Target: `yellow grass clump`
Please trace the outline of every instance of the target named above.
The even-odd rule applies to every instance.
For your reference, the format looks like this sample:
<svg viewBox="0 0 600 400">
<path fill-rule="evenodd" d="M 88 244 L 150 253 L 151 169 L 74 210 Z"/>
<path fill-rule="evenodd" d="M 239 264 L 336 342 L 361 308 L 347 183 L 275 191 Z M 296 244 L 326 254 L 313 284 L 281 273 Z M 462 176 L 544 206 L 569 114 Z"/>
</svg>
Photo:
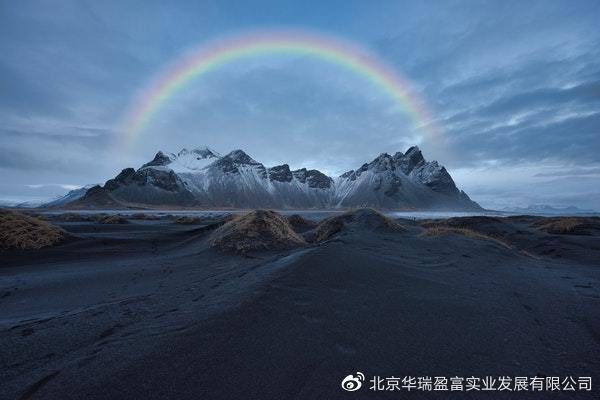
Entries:
<svg viewBox="0 0 600 400">
<path fill-rule="evenodd" d="M 197 224 L 201 222 L 201 219 L 197 217 L 187 216 L 180 216 L 174 220 L 175 223 L 180 224 Z"/>
<path fill-rule="evenodd" d="M 311 220 L 305 218 L 298 214 L 294 214 L 286 218 L 295 231 L 304 231 L 312 229 L 318 225 L 317 223 Z"/>
<path fill-rule="evenodd" d="M 61 214 L 56 217 L 59 219 L 68 222 L 83 222 L 90 221 L 90 217 L 77 213 L 64 213 L 66 214 Z"/>
<path fill-rule="evenodd" d="M 160 218 L 160 216 L 152 214 L 138 213 L 137 213 L 130 216 L 130 219 L 137 220 L 159 220 Z"/>
<path fill-rule="evenodd" d="M 305 244 L 305 240 L 294 231 L 286 219 L 279 214 L 273 211 L 261 210 L 255 210 L 245 215 L 235 218 L 216 229 L 209 237 L 209 245 L 219 251 L 235 253 L 247 253 L 252 251 L 286 249 L 292 248 Z"/>
<path fill-rule="evenodd" d="M 0 210 L 0 250 L 16 249 L 27 250 L 38 249 L 55 244 L 65 237 L 65 231 L 60 228 L 49 223 L 36 218 L 27 216 L 20 213 L 6 210 Z"/>
<path fill-rule="evenodd" d="M 498 238 L 487 235 L 465 228 L 459 228 L 439 226 L 433 226 L 425 229 L 419 236 L 437 236 L 448 235 L 452 234 L 459 235 L 479 240 L 483 240 L 490 241 L 503 247 L 510 250 L 513 247 L 510 244 Z"/>
<path fill-rule="evenodd" d="M 535 222 L 531 225 L 538 229 L 551 234 L 570 234 L 591 235 L 595 231 L 600 231 L 600 221 L 598 218 L 588 217 L 548 217 Z"/>
<path fill-rule="evenodd" d="M 392 219 L 373 209 L 369 208 L 362 208 L 364 209 L 351 210 L 340 215 L 330 217 L 320 222 L 315 231 L 315 240 L 319 242 L 327 240 L 336 234 L 348 229 L 380 231 L 387 232 L 400 232 L 406 230 L 402 226 Z"/>
<path fill-rule="evenodd" d="M 124 224 L 128 223 L 127 219 L 120 215 L 100 215 L 96 217 L 96 221 L 99 223 L 104 224 Z"/>
</svg>

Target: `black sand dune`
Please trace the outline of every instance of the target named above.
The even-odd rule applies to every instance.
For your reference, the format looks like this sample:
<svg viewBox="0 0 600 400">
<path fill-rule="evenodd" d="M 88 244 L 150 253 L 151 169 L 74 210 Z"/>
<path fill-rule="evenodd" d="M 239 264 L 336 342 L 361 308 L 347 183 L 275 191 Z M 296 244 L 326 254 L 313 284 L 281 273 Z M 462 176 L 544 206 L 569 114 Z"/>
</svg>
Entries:
<svg viewBox="0 0 600 400">
<path fill-rule="evenodd" d="M 394 222 L 404 229 L 364 229 L 377 218 L 368 213 L 366 221 L 351 217 L 352 226 L 339 228 L 320 243 L 300 243 L 292 249 L 255 250 L 239 255 L 220 252 L 209 245 L 216 232 L 231 233 L 224 220 L 208 219 L 194 225 L 174 223 L 172 219 L 130 219 L 124 224 L 102 224 L 95 221 L 50 220 L 78 239 L 33 251 L 12 250 L 0 254 L 0 399 L 77 399 L 249 399 L 442 398 L 597 398 L 600 364 L 600 237 L 596 234 L 554 234 L 541 229 L 541 218 L 461 219 L 415 222 L 406 220 Z M 593 376 L 594 392 L 525 394 L 503 393 L 375 393 L 364 387 L 356 393 L 345 393 L 340 386 L 342 378 L 357 371 L 378 376 Z M 476 235 L 466 235 L 464 229 L 505 242 L 509 247 Z M 424 234 L 427 229 L 447 229 L 439 234 Z"/>
</svg>

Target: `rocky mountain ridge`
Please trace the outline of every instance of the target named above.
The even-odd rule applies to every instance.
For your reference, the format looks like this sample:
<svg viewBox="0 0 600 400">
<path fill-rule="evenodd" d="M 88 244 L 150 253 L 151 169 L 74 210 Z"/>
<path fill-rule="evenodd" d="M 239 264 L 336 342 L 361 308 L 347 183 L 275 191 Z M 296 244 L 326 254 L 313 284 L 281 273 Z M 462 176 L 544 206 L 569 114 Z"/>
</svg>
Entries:
<svg viewBox="0 0 600 400">
<path fill-rule="evenodd" d="M 142 165 L 139 169 L 127 168 L 101 186 L 90 189 L 86 195 L 71 204 L 78 206 L 96 206 L 97 199 L 102 199 L 101 203 L 164 206 L 254 208 L 301 209 L 327 209 L 361 207 L 372 207 L 384 209 L 480 210 L 480 206 L 469 198 L 466 193 L 458 189 L 448 171 L 435 161 L 427 162 L 418 147 L 413 146 L 404 153 L 398 151 L 392 155 L 384 153 L 355 170 L 348 171 L 337 177 L 330 177 L 318 170 L 302 168 L 293 170 L 286 164 L 269 167 L 255 160 L 242 150 L 235 150 L 223 156 L 207 147 L 190 150 L 184 149 L 176 154 L 159 151 L 151 161 Z"/>
</svg>

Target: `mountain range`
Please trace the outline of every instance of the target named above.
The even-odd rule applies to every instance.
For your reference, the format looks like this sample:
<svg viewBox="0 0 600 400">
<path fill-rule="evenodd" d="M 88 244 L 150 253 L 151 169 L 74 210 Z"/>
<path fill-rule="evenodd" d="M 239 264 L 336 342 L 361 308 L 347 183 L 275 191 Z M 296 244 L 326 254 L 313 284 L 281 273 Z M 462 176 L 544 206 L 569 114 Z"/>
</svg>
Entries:
<svg viewBox="0 0 600 400">
<path fill-rule="evenodd" d="M 143 205 L 224 208 L 326 209 L 360 207 L 374 207 L 383 209 L 456 210 L 481 210 L 480 206 L 469 198 L 467 194 L 457 188 L 452 178 L 446 169 L 435 161 L 426 161 L 418 147 L 413 146 L 404 153 L 398 152 L 392 155 L 383 153 L 370 162 L 336 177 L 331 177 L 317 170 L 304 168 L 291 170 L 288 164 L 268 167 L 257 161 L 241 150 L 235 150 L 223 156 L 206 147 L 191 150 L 183 149 L 177 154 L 159 151 L 152 160 L 137 169 L 127 168 L 101 186 L 95 186 L 86 190 L 82 196 L 69 202 L 69 206 L 78 208 L 121 207 Z"/>
<path fill-rule="evenodd" d="M 599 213 L 595 210 L 587 209 L 582 209 L 575 206 L 555 207 L 550 205 L 540 204 L 536 204 L 525 207 L 507 207 L 502 210 L 506 212 L 521 214 L 526 215 L 559 215 L 563 216 L 572 215 L 595 215 Z"/>
</svg>

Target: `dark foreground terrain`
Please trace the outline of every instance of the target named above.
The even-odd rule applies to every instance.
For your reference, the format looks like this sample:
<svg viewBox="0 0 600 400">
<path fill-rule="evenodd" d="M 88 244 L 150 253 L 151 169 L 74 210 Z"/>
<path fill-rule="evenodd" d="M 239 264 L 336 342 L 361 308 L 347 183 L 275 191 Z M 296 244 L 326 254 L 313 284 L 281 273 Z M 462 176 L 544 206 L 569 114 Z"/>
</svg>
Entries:
<svg viewBox="0 0 600 400">
<path fill-rule="evenodd" d="M 335 223 L 315 235 L 313 226 L 307 223 L 294 248 L 236 254 L 222 252 L 209 246 L 213 220 L 182 221 L 133 219 L 121 223 L 63 220 L 58 216 L 51 219 L 69 234 L 59 245 L 28 251 L 11 250 L 0 254 L 0 399 L 225 399 L 444 398 L 598 398 L 600 381 L 600 234 L 594 227 L 566 228 L 531 217 L 492 218 L 476 217 L 424 222 L 398 220 L 405 229 L 378 230 L 358 224 L 351 229 Z M 373 392 L 368 381 L 374 377 L 460 376 L 592 377 L 592 391 L 543 393 L 476 392 Z M 367 380 L 357 392 L 344 392 L 340 385 L 343 378 L 360 370 Z"/>
</svg>

